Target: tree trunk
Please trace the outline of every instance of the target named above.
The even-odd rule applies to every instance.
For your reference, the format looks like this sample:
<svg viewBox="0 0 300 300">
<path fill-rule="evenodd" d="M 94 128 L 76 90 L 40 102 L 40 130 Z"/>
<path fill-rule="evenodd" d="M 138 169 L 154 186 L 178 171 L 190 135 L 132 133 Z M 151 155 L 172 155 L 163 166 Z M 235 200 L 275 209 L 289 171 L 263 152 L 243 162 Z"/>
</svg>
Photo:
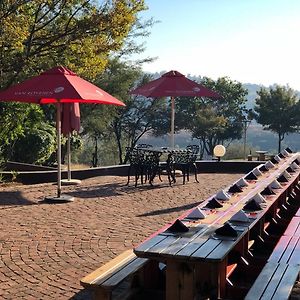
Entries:
<svg viewBox="0 0 300 300">
<path fill-rule="evenodd" d="M 94 138 L 95 145 L 94 149 L 94 153 L 92 155 L 92 167 L 97 167 L 98 165 L 98 143 L 96 135 Z"/>
<path fill-rule="evenodd" d="M 117 138 L 117 142 L 119 155 L 119 164 L 122 164 L 123 162 L 122 154 L 121 139 L 119 138 Z"/>
<path fill-rule="evenodd" d="M 282 142 L 284 138 L 284 133 L 283 135 L 280 131 L 278 134 L 278 153 L 282 152 L 281 151 L 281 142 Z"/>
<path fill-rule="evenodd" d="M 205 147 L 203 141 L 202 142 L 200 138 L 199 143 L 199 159 L 202 160 L 204 155 L 205 149 Z"/>
<path fill-rule="evenodd" d="M 114 133 L 115 135 L 118 148 L 119 164 L 122 164 L 123 162 L 122 153 L 121 136 L 122 136 L 120 127 L 117 121 L 115 122 L 114 123 Z"/>
</svg>

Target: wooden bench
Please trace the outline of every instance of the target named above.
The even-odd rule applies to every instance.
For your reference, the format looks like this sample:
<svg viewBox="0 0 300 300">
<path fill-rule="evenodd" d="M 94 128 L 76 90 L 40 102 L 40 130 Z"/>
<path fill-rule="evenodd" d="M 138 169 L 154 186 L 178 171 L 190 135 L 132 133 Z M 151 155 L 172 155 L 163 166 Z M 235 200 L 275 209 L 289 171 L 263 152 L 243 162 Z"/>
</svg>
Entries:
<svg viewBox="0 0 300 300">
<path fill-rule="evenodd" d="M 93 299 L 102 300 L 111 300 L 113 291 L 123 282 L 131 276 L 132 277 L 131 283 L 135 280 L 139 281 L 137 285 L 143 284 L 143 269 L 149 261 L 148 259 L 138 258 L 133 252 L 133 250 L 127 250 L 107 263 L 83 278 L 80 282 L 83 287 L 87 288 L 91 291 Z M 130 283 L 130 288 L 125 291 L 122 291 L 122 295 L 119 295 L 118 299 L 125 299 L 130 294 L 136 292 L 136 289 L 133 289 Z M 139 275 L 135 278 L 134 275 Z"/>
<path fill-rule="evenodd" d="M 245 299 L 276 299 L 281 300 L 288 299 L 295 283 L 299 275 L 300 269 L 300 217 L 293 217 L 286 229 L 273 250 L 266 264 L 251 288 L 248 293 Z"/>
<path fill-rule="evenodd" d="M 282 236 L 278 242 L 271 255 L 268 260 L 268 262 L 283 263 L 289 264 L 292 265 L 299 265 L 300 268 L 300 236 Z"/>
<path fill-rule="evenodd" d="M 296 216 L 294 217 L 293 217 L 289 224 L 284 233 L 285 236 L 300 236 L 300 216 Z"/>
<path fill-rule="evenodd" d="M 281 263 L 268 262 L 263 269 L 259 275 L 251 288 L 247 294 L 244 300 L 254 300 L 263 299 L 272 300 L 282 300 L 289 299 L 289 297 L 293 288 L 294 284 L 298 277 L 299 271 L 299 265 L 292 265 Z"/>
</svg>

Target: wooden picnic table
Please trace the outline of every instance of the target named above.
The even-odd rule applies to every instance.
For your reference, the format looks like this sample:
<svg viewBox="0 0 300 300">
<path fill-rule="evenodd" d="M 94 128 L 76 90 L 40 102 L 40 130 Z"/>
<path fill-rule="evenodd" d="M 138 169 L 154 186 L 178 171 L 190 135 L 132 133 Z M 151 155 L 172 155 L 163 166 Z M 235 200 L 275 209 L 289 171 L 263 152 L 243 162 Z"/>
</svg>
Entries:
<svg viewBox="0 0 300 300">
<path fill-rule="evenodd" d="M 269 152 L 268 151 L 258 150 L 256 152 L 258 155 L 258 160 L 261 161 L 265 161 L 265 154 Z"/>
<path fill-rule="evenodd" d="M 259 176 L 258 180 L 248 181 L 249 185 L 240 193 L 233 194 L 228 201 L 222 201 L 223 207 L 216 209 L 206 209 L 206 205 L 215 195 L 198 205 L 207 215 L 206 219 L 194 220 L 186 218 L 193 209 L 189 210 L 179 217 L 182 223 L 188 227 L 189 231 L 181 233 L 174 233 L 167 230 L 172 223 L 166 225 L 134 249 L 135 254 L 139 257 L 152 259 L 166 264 L 166 300 L 187 299 L 195 299 L 196 295 L 208 295 L 213 298 L 223 298 L 226 291 L 226 282 L 236 266 L 235 255 L 237 253 L 242 256 L 248 251 L 251 236 L 261 234 L 268 219 L 275 217 L 279 205 L 283 203 L 293 187 L 299 180 L 299 170 L 292 173 L 288 182 L 281 183 L 282 187 L 276 190 L 276 195 L 265 196 L 266 203 L 262 204 L 262 209 L 255 212 L 245 212 L 249 218 L 249 222 L 236 222 L 230 221 L 231 217 L 243 208 L 246 202 L 265 189 L 287 169 L 300 154 L 293 154 L 283 159 L 273 168 Z M 237 237 L 231 237 L 219 236 L 214 233 L 216 229 L 221 227 L 227 222 L 237 231 Z"/>
</svg>

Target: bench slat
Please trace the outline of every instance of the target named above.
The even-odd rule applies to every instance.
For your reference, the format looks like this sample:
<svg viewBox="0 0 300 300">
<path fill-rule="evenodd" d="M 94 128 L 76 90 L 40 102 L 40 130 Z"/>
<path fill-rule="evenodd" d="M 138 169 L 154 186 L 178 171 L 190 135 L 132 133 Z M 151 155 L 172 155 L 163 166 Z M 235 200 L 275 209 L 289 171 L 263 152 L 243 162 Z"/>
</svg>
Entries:
<svg viewBox="0 0 300 300">
<path fill-rule="evenodd" d="M 279 264 L 276 269 L 272 276 L 271 280 L 269 280 L 266 288 L 261 298 L 257 298 L 263 300 L 268 300 L 272 299 L 273 296 L 287 268 L 287 265 L 285 264 Z"/>
<path fill-rule="evenodd" d="M 297 279 L 299 272 L 299 266 L 293 265 L 289 265 L 274 295 L 272 299 L 277 300 L 282 300 L 289 299 L 289 295 L 291 294 L 294 284 Z"/>
<path fill-rule="evenodd" d="M 292 237 L 290 236 L 282 236 L 275 247 L 271 255 L 268 260 L 269 261 L 275 262 L 279 262 L 287 247 Z"/>
<path fill-rule="evenodd" d="M 293 217 L 284 233 L 285 236 L 293 236 L 298 235 L 299 237 L 300 223 L 300 217 Z"/>
<path fill-rule="evenodd" d="M 125 264 L 132 260 L 136 257 L 132 249 L 131 250 L 127 250 L 122 253 L 118 256 L 111 260 L 107 263 L 91 273 L 85 277 L 80 281 L 82 286 L 87 287 L 91 285 L 97 285 L 97 281 L 99 281 L 105 277 L 108 276 L 113 273 L 116 269 L 121 267 Z"/>
<path fill-rule="evenodd" d="M 132 274 L 139 270 L 141 267 L 147 263 L 148 259 L 144 258 L 137 258 L 131 262 L 119 271 L 114 274 L 102 283 L 102 287 L 106 289 L 111 289 L 113 288 L 126 278 L 130 274 Z"/>
<path fill-rule="evenodd" d="M 289 263 L 289 264 L 293 265 L 300 264 L 300 237 L 298 237 L 297 244 L 295 245 L 294 250 L 290 258 Z"/>
<path fill-rule="evenodd" d="M 245 298 L 245 300 L 256 300 L 260 299 L 261 296 L 265 290 L 268 283 L 271 279 L 278 266 L 278 264 L 277 263 L 273 263 L 269 262 L 271 263 L 267 263 L 255 281 Z"/>
<path fill-rule="evenodd" d="M 292 237 L 288 245 L 287 246 L 285 251 L 280 261 L 281 264 L 281 262 L 286 263 L 290 263 L 289 260 L 297 244 L 298 238 L 296 237 Z"/>
</svg>

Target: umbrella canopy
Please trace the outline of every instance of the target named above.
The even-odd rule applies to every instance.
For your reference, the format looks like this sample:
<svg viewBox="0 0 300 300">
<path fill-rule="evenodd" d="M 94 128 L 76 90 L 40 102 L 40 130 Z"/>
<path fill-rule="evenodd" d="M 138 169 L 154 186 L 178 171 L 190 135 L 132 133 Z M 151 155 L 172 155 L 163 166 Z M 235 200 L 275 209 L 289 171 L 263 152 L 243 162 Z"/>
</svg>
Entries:
<svg viewBox="0 0 300 300">
<path fill-rule="evenodd" d="M 175 102 L 174 98 L 180 96 L 195 97 L 199 97 L 220 98 L 221 96 L 217 93 L 185 77 L 184 75 L 177 71 L 172 70 L 164 74 L 159 78 L 148 83 L 131 91 L 130 94 L 142 95 L 142 96 L 155 98 L 156 97 L 171 97 L 171 147 L 174 147 L 174 130 L 175 108 Z"/>
<path fill-rule="evenodd" d="M 67 68 L 60 66 L 44 72 L 23 82 L 13 86 L 2 92 L 0 92 L 0 101 L 13 101 L 35 103 L 41 104 L 52 103 L 65 103 L 72 102 L 87 103 L 110 104 L 124 106 L 125 104 L 104 91 L 98 87 L 83 79 Z"/>
<path fill-rule="evenodd" d="M 55 200 L 60 200 L 61 196 L 61 103 L 70 103 L 74 102 L 83 103 L 112 104 L 112 105 L 125 106 L 125 104 L 104 91 L 98 87 L 83 79 L 67 68 L 60 66 L 51 69 L 38 75 L 13 86 L 4 91 L 0 92 L 0 101 L 12 101 L 32 103 L 43 104 L 51 103 L 56 104 L 57 108 L 56 120 L 57 132 L 57 141 L 58 145 L 57 154 L 58 167 L 57 186 L 57 196 Z"/>
<path fill-rule="evenodd" d="M 131 91 L 131 94 L 135 94 L 140 95 L 147 97 L 168 97 L 166 96 L 175 97 L 183 96 L 192 97 L 205 97 L 220 98 L 219 94 L 185 77 L 184 75 L 177 71 L 172 70 L 162 75 L 161 77 Z"/>
</svg>

